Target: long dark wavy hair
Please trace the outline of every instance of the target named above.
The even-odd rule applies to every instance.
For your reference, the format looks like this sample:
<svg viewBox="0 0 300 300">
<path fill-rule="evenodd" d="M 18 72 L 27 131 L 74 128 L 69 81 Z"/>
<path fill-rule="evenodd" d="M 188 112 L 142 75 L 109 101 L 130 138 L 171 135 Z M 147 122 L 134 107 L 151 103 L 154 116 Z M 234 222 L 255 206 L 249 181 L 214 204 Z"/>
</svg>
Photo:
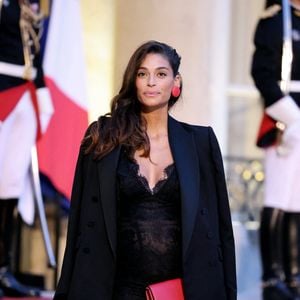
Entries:
<svg viewBox="0 0 300 300">
<path fill-rule="evenodd" d="M 104 116 L 100 117 L 97 122 L 92 125 L 89 130 L 82 143 L 85 148 L 85 153 L 89 153 L 93 152 L 96 159 L 100 159 L 113 150 L 117 145 L 124 145 L 128 152 L 131 158 L 136 150 L 143 150 L 142 157 L 149 157 L 150 151 L 150 142 L 146 132 L 147 125 L 145 120 L 141 115 L 141 108 L 140 103 L 137 98 L 136 82 L 137 72 L 146 56 L 151 53 L 160 54 L 164 56 L 169 62 L 173 72 L 174 77 L 178 74 L 181 58 L 178 54 L 175 49 L 168 45 L 157 41 L 148 41 L 140 46 L 133 54 L 129 61 L 124 74 L 121 88 L 118 94 L 112 99 L 110 112 Z M 179 97 L 170 96 L 169 103 L 169 108 L 175 104 Z M 182 90 L 182 82 L 180 87 Z"/>
</svg>

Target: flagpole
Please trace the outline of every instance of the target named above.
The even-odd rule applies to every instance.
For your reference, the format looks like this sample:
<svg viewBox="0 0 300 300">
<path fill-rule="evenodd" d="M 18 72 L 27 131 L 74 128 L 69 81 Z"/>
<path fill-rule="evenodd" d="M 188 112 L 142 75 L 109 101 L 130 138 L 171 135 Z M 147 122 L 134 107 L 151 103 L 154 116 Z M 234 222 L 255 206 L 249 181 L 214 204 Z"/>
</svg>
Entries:
<svg viewBox="0 0 300 300">
<path fill-rule="evenodd" d="M 34 194 L 36 201 L 38 212 L 39 217 L 41 225 L 42 232 L 44 243 L 50 266 L 54 268 L 56 267 L 56 262 L 51 243 L 48 227 L 45 214 L 45 210 L 42 195 L 39 175 L 38 158 L 36 145 L 35 144 L 32 148 L 31 153 L 31 167 L 33 183 Z"/>
<path fill-rule="evenodd" d="M 292 45 L 292 32 L 291 11 L 291 7 L 289 1 L 290 0 L 282 0 L 283 18 L 283 45 L 282 52 L 281 75 L 281 84 L 280 84 L 282 91 L 285 95 L 289 94 L 290 89 L 291 73 L 292 62 L 293 58 Z"/>
</svg>

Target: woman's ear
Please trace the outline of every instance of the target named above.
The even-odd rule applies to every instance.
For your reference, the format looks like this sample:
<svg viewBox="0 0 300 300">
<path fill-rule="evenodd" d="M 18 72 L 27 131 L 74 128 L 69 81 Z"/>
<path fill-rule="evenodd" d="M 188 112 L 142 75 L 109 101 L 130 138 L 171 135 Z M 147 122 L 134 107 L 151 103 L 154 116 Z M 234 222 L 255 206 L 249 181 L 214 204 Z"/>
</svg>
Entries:
<svg viewBox="0 0 300 300">
<path fill-rule="evenodd" d="M 181 88 L 181 76 L 179 72 L 175 77 L 174 82 L 174 86 L 179 87 L 177 88 Z"/>
</svg>

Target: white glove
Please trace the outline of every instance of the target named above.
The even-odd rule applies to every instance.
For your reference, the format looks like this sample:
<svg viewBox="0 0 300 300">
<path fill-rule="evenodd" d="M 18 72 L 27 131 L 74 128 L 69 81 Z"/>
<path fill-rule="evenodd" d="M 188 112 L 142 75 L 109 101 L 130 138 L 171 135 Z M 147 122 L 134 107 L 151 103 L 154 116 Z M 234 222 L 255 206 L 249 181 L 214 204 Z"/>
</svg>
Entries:
<svg viewBox="0 0 300 300">
<path fill-rule="evenodd" d="M 295 143 L 300 143 L 300 110 L 298 106 L 291 96 L 285 96 L 270 106 L 266 108 L 266 113 L 274 119 L 284 123 L 285 127 L 286 127 L 283 133 L 280 145 L 278 145 L 277 150 L 280 155 L 288 155 L 294 147 Z"/>
<path fill-rule="evenodd" d="M 278 153 L 283 156 L 285 156 L 289 154 L 297 144 L 300 144 L 300 120 L 297 120 L 292 124 L 286 127 L 286 128 L 283 133 L 281 143 L 278 147 Z"/>
<path fill-rule="evenodd" d="M 270 116 L 274 119 L 283 123 L 287 126 L 289 126 L 296 122 L 300 119 L 300 109 L 296 103 L 291 96 L 287 95 L 277 101 L 273 104 L 267 107 L 265 111 Z"/>
</svg>

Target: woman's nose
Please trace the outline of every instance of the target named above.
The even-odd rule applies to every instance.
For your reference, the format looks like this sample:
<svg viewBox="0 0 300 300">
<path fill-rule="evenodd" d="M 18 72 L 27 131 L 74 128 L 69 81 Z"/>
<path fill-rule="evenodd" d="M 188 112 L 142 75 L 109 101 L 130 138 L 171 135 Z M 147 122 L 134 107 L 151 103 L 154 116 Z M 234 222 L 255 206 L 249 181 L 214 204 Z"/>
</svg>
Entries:
<svg viewBox="0 0 300 300">
<path fill-rule="evenodd" d="M 153 75 L 149 75 L 148 78 L 148 83 L 147 81 L 148 86 L 154 86 L 156 83 L 155 76 Z"/>
</svg>

